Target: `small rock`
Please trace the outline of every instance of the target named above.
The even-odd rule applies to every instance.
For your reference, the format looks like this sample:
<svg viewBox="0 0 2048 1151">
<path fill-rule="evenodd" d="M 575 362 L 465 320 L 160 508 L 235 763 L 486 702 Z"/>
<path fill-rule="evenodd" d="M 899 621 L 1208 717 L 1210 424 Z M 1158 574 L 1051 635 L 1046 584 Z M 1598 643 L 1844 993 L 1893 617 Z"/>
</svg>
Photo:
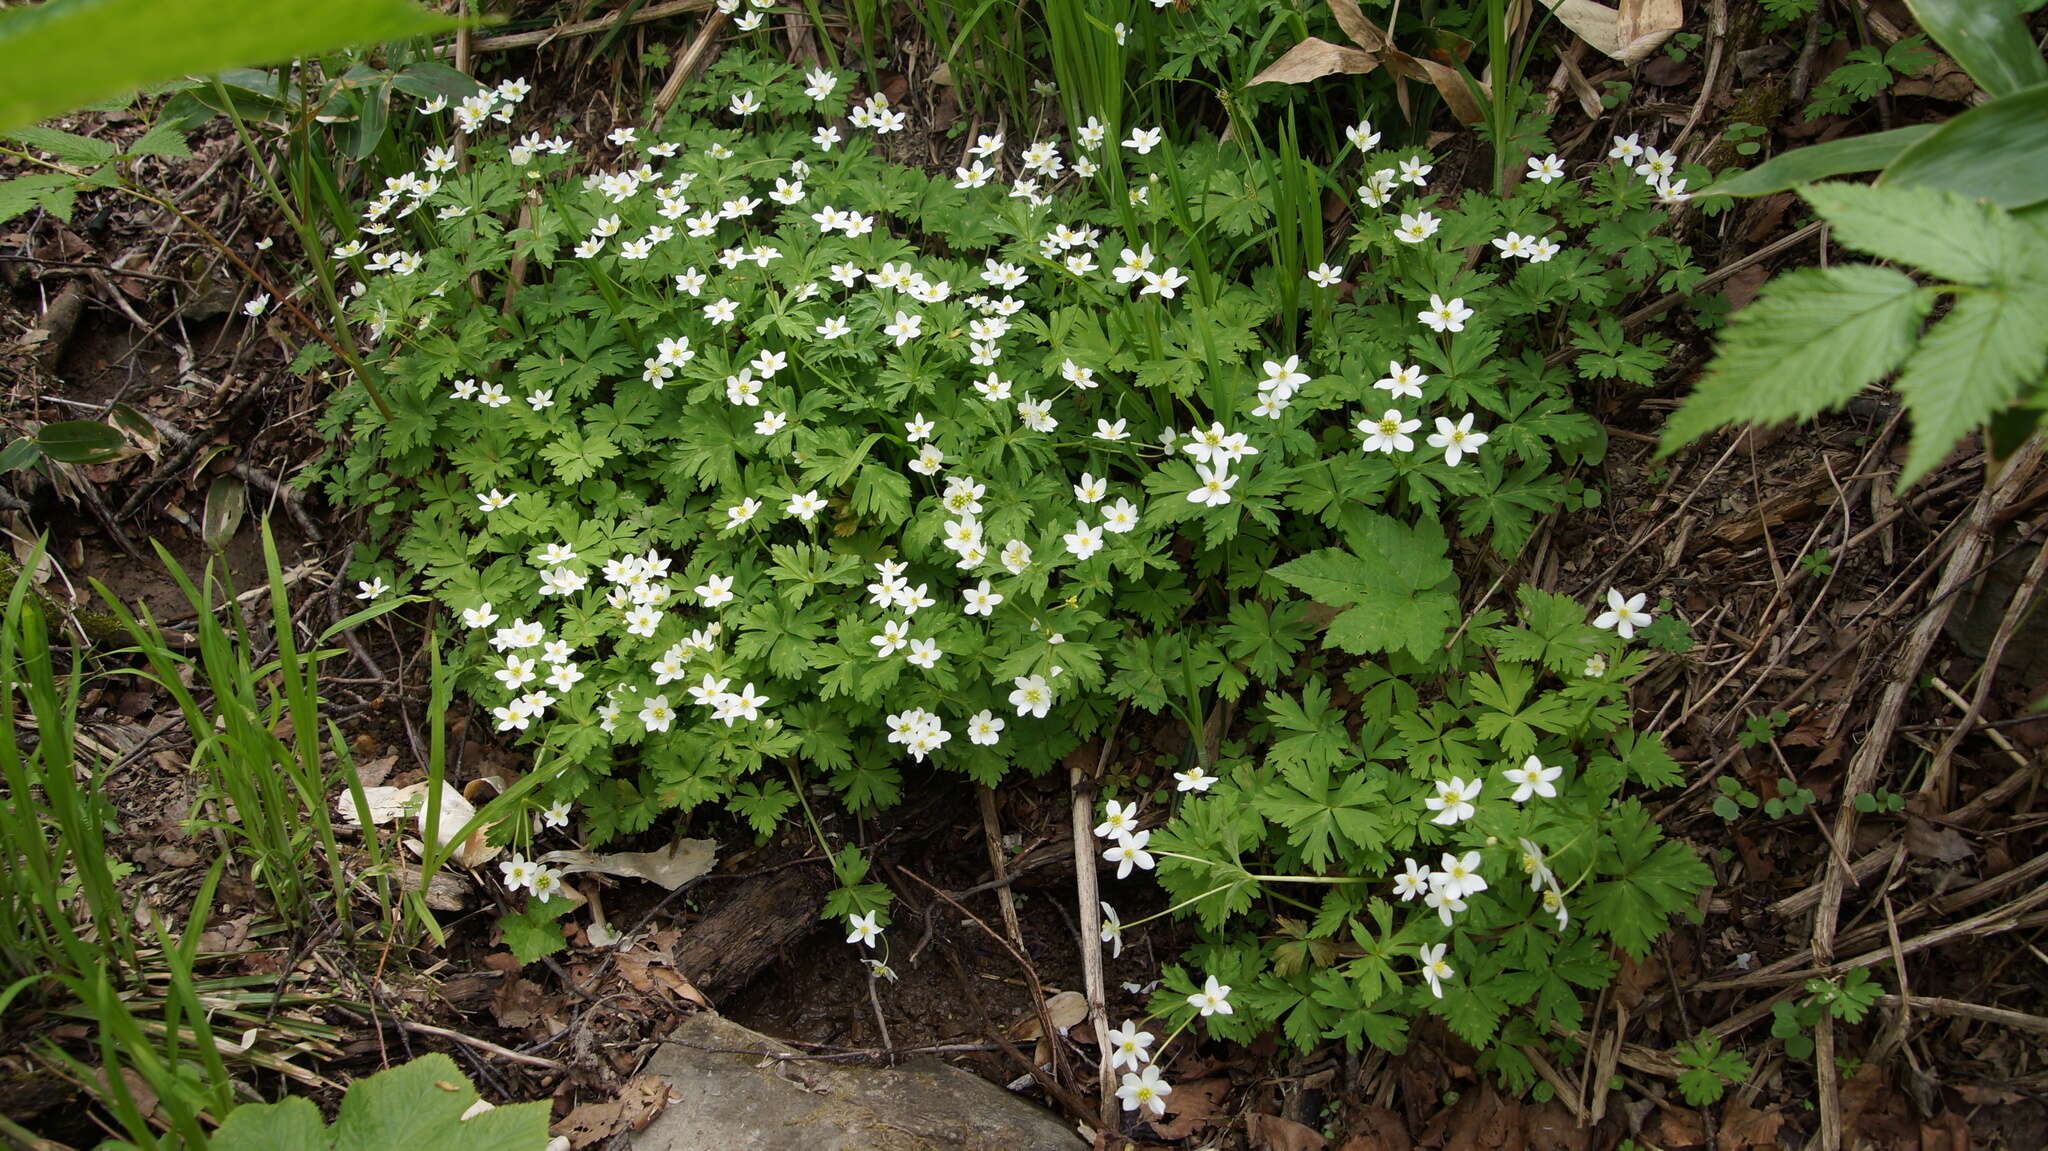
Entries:
<svg viewBox="0 0 2048 1151">
<path fill-rule="evenodd" d="M 1084 1151 L 1086 1146 L 1060 1118 L 963 1070 L 924 1058 L 891 1069 L 808 1060 L 770 1058 L 799 1053 L 773 1039 L 707 1012 L 686 1017 L 645 1069 L 674 1088 L 667 1109 L 631 1141 L 636 1151 L 972 1151 Z"/>
</svg>

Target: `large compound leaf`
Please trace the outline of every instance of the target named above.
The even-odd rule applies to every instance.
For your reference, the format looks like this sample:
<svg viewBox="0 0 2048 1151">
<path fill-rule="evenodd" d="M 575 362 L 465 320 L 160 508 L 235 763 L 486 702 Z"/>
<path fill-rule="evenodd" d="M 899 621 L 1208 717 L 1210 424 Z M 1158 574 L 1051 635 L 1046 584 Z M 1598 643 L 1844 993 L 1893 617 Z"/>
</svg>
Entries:
<svg viewBox="0 0 2048 1151">
<path fill-rule="evenodd" d="M 1960 295 L 1952 311 L 1929 331 L 1904 367 L 1896 387 L 1912 419 L 1912 444 L 1899 481 L 1903 488 L 1939 465 L 1958 440 L 1979 428 L 2041 381 L 2048 366 L 2048 300 L 2040 292 L 2017 288 Z"/>
<path fill-rule="evenodd" d="M 1939 278 L 1970 285 L 2012 283 L 2027 273 L 2048 269 L 2048 234 L 1991 205 L 1939 188 L 1826 183 L 1802 190 L 1802 195 L 1830 223 L 1834 240 L 1873 257 L 1909 264 Z"/>
<path fill-rule="evenodd" d="M 1852 264 L 1834 268 L 1804 268 L 1776 278 L 1751 305 L 1732 316 L 1717 353 L 1694 392 L 1668 422 L 1659 451 L 1667 453 L 1718 427 L 1809 418 L 1850 398 L 1896 369 L 1915 345 L 1920 324 L 1934 303 L 1936 291 L 1922 288 L 1902 272 Z"/>
<path fill-rule="evenodd" d="M 344 46 L 404 39 L 452 29 L 457 21 L 422 9 L 410 0 L 53 0 L 0 13 L 0 129 L 0 133 L 151 84 L 243 65 L 274 62 Z"/>
<path fill-rule="evenodd" d="M 1427 521 L 1412 528 L 1386 516 L 1368 515 L 1346 527 L 1351 548 L 1325 548 L 1274 569 L 1272 574 L 1329 607 L 1345 609 L 1329 624 L 1326 643 L 1356 654 L 1404 650 L 1425 661 L 1434 657 L 1458 611 L 1444 537 L 1437 524 Z"/>
</svg>

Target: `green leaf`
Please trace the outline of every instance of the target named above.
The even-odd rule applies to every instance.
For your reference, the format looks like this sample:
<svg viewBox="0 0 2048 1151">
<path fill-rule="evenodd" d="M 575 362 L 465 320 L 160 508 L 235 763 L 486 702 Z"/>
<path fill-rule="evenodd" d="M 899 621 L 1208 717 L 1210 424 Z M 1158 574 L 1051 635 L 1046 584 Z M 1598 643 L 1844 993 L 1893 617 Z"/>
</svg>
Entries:
<svg viewBox="0 0 2048 1151">
<path fill-rule="evenodd" d="M 68 175 L 56 173 L 36 173 L 0 182 L 0 222 L 4 222 L 43 204 L 61 217 L 68 216 L 68 204 L 65 200 L 76 179 Z"/>
<path fill-rule="evenodd" d="M 1969 197 L 1987 199 L 2012 211 L 2048 200 L 2048 83 L 1998 98 L 1957 115 L 1926 138 L 1913 145 L 1883 171 L 1879 182 L 1894 185 L 1944 187 Z"/>
<path fill-rule="evenodd" d="M 1659 452 L 1667 455 L 1715 427 L 1806 418 L 1843 403 L 1899 366 L 1913 347 L 1921 324 L 1936 296 L 1899 271 L 1852 264 L 1833 268 L 1804 268 L 1781 276 L 1765 287 L 1757 300 L 1730 319 L 1717 352 L 1697 387 L 1667 424 Z"/>
<path fill-rule="evenodd" d="M 242 65 L 275 62 L 349 45 L 401 40 L 453 29 L 459 21 L 426 11 L 409 0 L 326 0 L 311 4 L 298 0 L 60 0 L 0 13 L 0 66 L 9 78 L 0 98 L 0 131 L 5 131 L 148 85 Z"/>
<path fill-rule="evenodd" d="M 36 442 L 32 439 L 24 437 L 9 441 L 4 448 L 0 448 L 0 476 L 32 466 L 41 458 L 41 452 Z"/>
<path fill-rule="evenodd" d="M 33 125 L 20 128 L 8 134 L 15 140 L 33 149 L 51 154 L 62 163 L 79 167 L 93 167 L 112 160 L 120 153 L 114 143 L 40 125 Z"/>
<path fill-rule="evenodd" d="M 479 1099 L 478 1093 L 448 1055 L 432 1054 L 354 1082 L 343 1097 L 334 1127 L 325 1127 L 317 1108 L 304 1098 L 291 1098 L 276 1104 L 243 1105 L 229 1114 L 210 1140 L 213 1151 L 389 1151 L 396 1148 L 434 1148 L 438 1151 L 542 1151 L 548 1141 L 549 1106 L 544 1101 L 496 1107 L 465 1120 L 462 1114 Z"/>
<path fill-rule="evenodd" d="M 1919 25 L 1989 94 L 1999 98 L 2035 85 L 2048 83 L 2048 68 L 2017 7 L 2008 0 L 1906 0 Z"/>
<path fill-rule="evenodd" d="M 1347 533 L 1353 549 L 1325 548 L 1272 570 L 1271 574 L 1329 607 L 1349 608 L 1333 619 L 1325 638 L 1328 644 L 1355 654 L 1406 649 L 1425 662 L 1434 656 L 1459 609 L 1451 589 L 1453 577 L 1441 528 L 1431 520 L 1411 527 L 1389 517 L 1368 514 Z"/>
<path fill-rule="evenodd" d="M 35 442 L 46 456 L 59 462 L 77 464 L 90 464 L 110 461 L 120 454 L 127 441 L 117 429 L 98 421 L 78 420 L 47 424 L 36 433 Z"/>
<path fill-rule="evenodd" d="M 1880 170 L 1895 161 L 1909 147 L 1934 133 L 1940 124 L 1920 124 L 1888 131 L 1861 135 L 1793 149 L 1746 171 L 1733 172 L 1701 191 L 1701 196 L 1725 195 L 1747 197 L 1767 195 L 1841 175 Z"/>
<path fill-rule="evenodd" d="M 1973 285 L 2010 282 L 2022 274 L 2048 266 L 2048 237 L 1993 205 L 1975 201 L 1943 188 L 1884 186 L 1830 183 L 1803 189 L 1801 194 L 1831 224 L 1835 240 L 1877 258 L 1906 263 L 1946 280 Z"/>
<path fill-rule="evenodd" d="M 1951 312 L 1928 332 L 1900 375 L 1896 387 L 1913 421 L 1911 448 L 1898 481 L 1901 489 L 1925 475 L 1945 458 L 1957 442 L 2018 399 L 2029 385 L 2039 382 L 2048 363 L 2048 301 L 2038 290 L 2017 289 L 2009 292 L 1988 291 L 1961 295 Z"/>
<path fill-rule="evenodd" d="M 557 917 L 568 909 L 569 901 L 560 899 L 542 900 L 530 899 L 522 912 L 501 916 L 498 922 L 506 946 L 521 964 L 531 963 L 562 950 L 567 946 L 561 926 L 556 921 Z"/>
</svg>

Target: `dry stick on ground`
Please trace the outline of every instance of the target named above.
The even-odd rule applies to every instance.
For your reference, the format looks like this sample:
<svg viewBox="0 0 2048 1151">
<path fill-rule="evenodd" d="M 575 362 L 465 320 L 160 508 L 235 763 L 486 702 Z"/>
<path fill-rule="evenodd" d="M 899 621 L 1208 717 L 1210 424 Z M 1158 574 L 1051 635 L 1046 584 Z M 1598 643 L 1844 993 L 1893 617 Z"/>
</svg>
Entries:
<svg viewBox="0 0 2048 1151">
<path fill-rule="evenodd" d="M 695 76 L 701 67 L 717 34 L 723 29 L 729 18 L 725 12 L 714 12 L 707 18 L 692 42 L 676 60 L 670 74 L 654 100 L 657 128 L 666 115 L 685 83 Z"/>
<path fill-rule="evenodd" d="M 1960 719 L 1938 750 L 1920 789 L 1925 795 L 1945 790 L 1951 762 L 1959 744 L 1973 729 L 1991 693 L 1999 664 L 2009 643 L 2023 622 L 2043 580 L 2048 574 L 2048 537 L 2042 545 L 2009 603 L 1984 657 L 1976 688 Z"/>
<path fill-rule="evenodd" d="M 1933 603 L 1909 638 L 1880 700 L 1877 714 L 1847 771 L 1841 794 L 1847 798 L 1870 790 L 1895 735 L 1911 690 L 1948 617 L 1953 593 L 1970 577 L 1987 548 L 2000 512 L 2016 498 L 2040 459 L 2041 447 L 2038 437 L 2023 445 L 2001 473 L 1987 484 L 1962 532 L 1957 536 L 1932 597 Z M 1832 1017 L 1824 1013 L 1816 1030 L 1815 1065 L 1818 1079 L 1821 1151 L 1840 1151 L 1841 1135 Z M 1821 962 L 1830 962 L 1848 870 L 1835 857 L 1829 859 L 1812 930 L 1813 952 Z M 1836 814 L 1834 841 L 1850 844 L 1860 815 L 1852 803 L 1842 803 Z"/>
<path fill-rule="evenodd" d="M 1879 1001 L 1889 1006 L 1909 1006 L 1914 1009 L 1986 1022 L 2019 1030 L 2048 1034 L 2048 1018 L 2004 1009 L 1939 997 L 1886 995 L 1881 996 Z"/>
<path fill-rule="evenodd" d="M 713 6 L 711 0 L 669 0 L 669 2 L 649 4 L 636 12 L 629 9 L 602 17 L 529 32 L 502 35 L 472 40 L 468 49 L 473 53 L 507 50 L 539 46 L 561 39 L 601 33 L 621 25 L 630 26 L 681 14 L 706 10 Z M 451 55 L 452 47 L 443 46 L 436 49 L 437 55 Z"/>
<path fill-rule="evenodd" d="M 984 832 L 985 844 L 993 878 L 999 882 L 1006 879 L 1004 851 L 1001 841 L 1000 821 L 992 788 L 977 784 L 977 800 Z M 1011 939 L 1020 951 L 1026 947 L 1016 909 L 1013 892 L 1006 882 L 995 888 L 1005 927 Z"/>
<path fill-rule="evenodd" d="M 1101 952 L 1101 905 L 1095 846 L 1091 828 L 1096 781 L 1101 779 L 1123 716 L 1121 709 L 1104 739 L 1093 777 L 1084 781 L 1079 766 L 1070 768 L 1071 817 L 1084 989 L 1098 1044 L 1098 1064 L 1099 1118 L 1102 1130 L 1113 1130 L 1115 1119 L 1111 1050 L 1106 1002 L 1106 983 Z"/>
<path fill-rule="evenodd" d="M 968 1004 L 985 1036 L 991 1044 L 998 1045 L 1000 1051 L 1025 1069 L 1034 1081 L 1077 1120 L 1089 1116 L 1089 1110 L 1085 1101 L 1063 1086 L 1028 1056 L 1009 1045 L 1003 1045 L 1003 1038 L 987 1015 L 971 981 L 953 948 L 948 945 L 946 955 L 961 987 L 963 1000 Z M 1048 1046 L 1057 1038 L 1049 1034 Z M 944 893 L 933 887 L 933 891 L 943 897 Z"/>
</svg>

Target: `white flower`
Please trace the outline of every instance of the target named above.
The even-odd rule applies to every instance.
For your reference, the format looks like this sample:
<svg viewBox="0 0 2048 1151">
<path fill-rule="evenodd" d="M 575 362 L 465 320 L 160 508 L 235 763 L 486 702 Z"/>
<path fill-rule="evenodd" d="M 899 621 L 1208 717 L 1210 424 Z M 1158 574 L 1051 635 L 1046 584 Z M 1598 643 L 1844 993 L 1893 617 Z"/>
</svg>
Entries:
<svg viewBox="0 0 2048 1151">
<path fill-rule="evenodd" d="M 366 601 L 376 600 L 390 590 L 381 577 L 374 577 L 367 581 L 358 581 L 359 590 L 355 598 Z"/>
<path fill-rule="evenodd" d="M 1439 943 L 1434 945 L 1421 945 L 1417 951 L 1422 965 L 1422 973 L 1433 995 L 1439 999 L 1443 997 L 1441 981 L 1455 974 L 1454 969 L 1443 958 L 1448 944 Z"/>
<path fill-rule="evenodd" d="M 1439 869 L 1431 875 L 1431 887 L 1461 899 L 1488 889 L 1487 881 L 1477 873 L 1482 859 L 1479 851 L 1471 851 L 1461 856 L 1445 853 L 1442 857 Z"/>
<path fill-rule="evenodd" d="M 1409 434 L 1421 427 L 1420 419 L 1404 420 L 1400 411 L 1389 408 L 1379 419 L 1363 418 L 1358 425 L 1358 430 L 1364 436 L 1363 451 L 1389 453 L 1413 451 L 1414 442 Z"/>
<path fill-rule="evenodd" d="M 477 497 L 481 511 L 488 513 L 500 510 L 511 505 L 517 494 L 505 494 L 494 488 L 487 493 L 478 494 Z"/>
<path fill-rule="evenodd" d="M 1549 237 L 1545 236 L 1534 240 L 1531 244 L 1528 259 L 1532 263 L 1547 262 L 1559 253 L 1562 249 L 1559 244 Z"/>
<path fill-rule="evenodd" d="M 1564 177 L 1564 169 L 1560 159 L 1555 153 L 1540 159 L 1533 157 L 1528 158 L 1529 178 L 1537 180 L 1546 185 Z"/>
<path fill-rule="evenodd" d="M 543 825 L 547 828 L 558 828 L 568 826 L 571 806 L 568 800 L 559 800 L 543 809 L 542 814 Z"/>
<path fill-rule="evenodd" d="M 531 889 L 533 881 L 538 869 L 536 864 L 522 856 L 515 854 L 499 865 L 505 886 L 509 892 L 517 892 L 523 889 Z"/>
<path fill-rule="evenodd" d="M 1381 133 L 1375 131 L 1368 120 L 1362 120 L 1356 124 L 1345 129 L 1345 136 L 1348 142 L 1360 152 L 1367 152 L 1377 147 L 1381 138 Z"/>
<path fill-rule="evenodd" d="M 1139 525 L 1139 509 L 1126 498 L 1120 497 L 1115 501 L 1102 509 L 1103 518 L 1102 531 L 1120 534 L 1132 531 Z"/>
<path fill-rule="evenodd" d="M 536 678 L 536 661 L 522 658 L 516 655 L 507 655 L 505 666 L 492 673 L 494 677 L 506 687 L 514 691 Z"/>
<path fill-rule="evenodd" d="M 1437 781 L 1436 794 L 1425 799 L 1426 810 L 1439 813 L 1431 820 L 1435 824 L 1449 826 L 1470 818 L 1475 814 L 1474 801 L 1480 796 L 1484 781 L 1476 778 L 1468 782 L 1458 776 L 1447 780 Z"/>
<path fill-rule="evenodd" d="M 877 648 L 877 658 L 887 658 L 910 644 L 908 621 L 889 620 L 884 622 L 881 632 L 869 638 L 869 642 Z"/>
<path fill-rule="evenodd" d="M 244 304 L 243 309 L 244 314 L 252 319 L 262 316 L 268 308 L 271 302 L 271 296 L 266 293 L 256 295 Z"/>
<path fill-rule="evenodd" d="M 1000 593 L 992 591 L 988 579 L 982 578 L 976 587 L 965 589 L 962 594 L 965 601 L 964 613 L 970 615 L 990 616 L 994 608 L 1002 603 L 1005 597 Z"/>
<path fill-rule="evenodd" d="M 1465 454 L 1476 455 L 1479 448 L 1485 444 L 1489 437 L 1484 433 L 1471 431 L 1475 413 L 1467 412 L 1456 425 L 1444 417 L 1436 417 L 1436 432 L 1427 438 L 1427 444 L 1444 450 L 1446 465 L 1456 468 Z"/>
<path fill-rule="evenodd" d="M 791 494 L 786 507 L 786 513 L 807 523 L 826 506 L 815 489 L 807 492 Z"/>
<path fill-rule="evenodd" d="M 1154 857 L 1144 849 L 1149 839 L 1150 831 L 1140 831 L 1133 833 L 1119 834 L 1114 845 L 1102 854 L 1106 861 L 1120 864 L 1117 879 L 1127 878 L 1134 867 L 1143 870 L 1151 870 L 1154 866 Z"/>
<path fill-rule="evenodd" d="M 1425 210 L 1412 215 L 1403 213 L 1400 218 L 1400 225 L 1396 230 L 1395 235 L 1399 240 L 1409 243 L 1419 243 L 1438 232 L 1441 220 Z"/>
<path fill-rule="evenodd" d="M 1215 777 L 1211 776 L 1198 764 L 1184 771 L 1175 772 L 1173 777 L 1177 780 L 1176 791 L 1181 792 L 1191 792 L 1206 793 L 1215 781 Z"/>
<path fill-rule="evenodd" d="M 1062 540 L 1076 561 L 1085 561 L 1097 553 L 1103 547 L 1103 533 L 1101 529 L 1077 520 L 1074 532 L 1062 534 Z"/>
<path fill-rule="evenodd" d="M 1447 927 L 1453 926 L 1455 914 L 1464 912 L 1467 908 L 1466 902 L 1452 891 L 1441 887 L 1434 887 L 1422 898 L 1425 906 L 1437 912 L 1443 925 Z"/>
<path fill-rule="evenodd" d="M 1592 624 L 1599 629 L 1613 629 L 1625 640 L 1632 639 L 1637 629 L 1649 626 L 1654 618 L 1643 610 L 1647 601 L 1647 594 L 1641 593 L 1625 599 L 1619 589 L 1610 588 L 1607 599 L 1609 610 L 1596 617 Z"/>
<path fill-rule="evenodd" d="M 1013 575 L 1021 575 L 1032 566 L 1032 550 L 1026 542 L 1012 539 L 1004 548 L 998 558 L 1008 572 Z"/>
<path fill-rule="evenodd" d="M 469 628 L 482 628 L 491 626 L 499 617 L 488 600 L 475 607 L 464 609 L 461 614 L 462 622 Z"/>
<path fill-rule="evenodd" d="M 1113 442 L 1127 439 L 1130 434 L 1126 431 L 1127 421 L 1120 418 L 1113 422 L 1101 419 L 1097 419 L 1095 438 Z"/>
<path fill-rule="evenodd" d="M 1644 150 L 1639 141 L 1639 134 L 1632 134 L 1626 137 L 1617 136 L 1613 137 L 1613 146 L 1607 156 L 1611 159 L 1616 159 L 1631 163 L 1636 157 L 1643 155 Z"/>
<path fill-rule="evenodd" d="M 978 746 L 994 746 L 999 742 L 1000 736 L 1006 725 L 1003 719 L 994 715 L 992 711 L 983 709 L 967 720 L 967 729 L 970 742 Z"/>
<path fill-rule="evenodd" d="M 1123 146 L 1136 152 L 1141 155 L 1147 154 L 1162 141 L 1163 130 L 1158 128 L 1135 128 L 1130 137 L 1121 142 Z"/>
<path fill-rule="evenodd" d="M 1403 181 L 1423 188 L 1426 184 L 1425 177 L 1433 170 L 1433 166 L 1422 162 L 1423 157 L 1413 157 L 1399 162 L 1399 177 Z"/>
<path fill-rule="evenodd" d="M 1582 670 L 1582 674 L 1588 678 L 1603 678 L 1608 669 L 1608 660 L 1604 653 L 1596 653 L 1588 658 Z"/>
<path fill-rule="evenodd" d="M 1321 263 L 1307 273 L 1307 278 L 1319 287 L 1327 289 L 1335 286 L 1341 282 L 1343 274 L 1341 266 L 1326 263 Z"/>
<path fill-rule="evenodd" d="M 1053 695 L 1044 677 L 1035 675 L 1021 676 L 1013 680 L 1014 688 L 1007 700 L 1017 711 L 1018 715 L 1042 718 L 1046 716 L 1053 701 Z"/>
<path fill-rule="evenodd" d="M 1100 942 L 1112 944 L 1112 958 L 1120 957 L 1123 944 L 1123 927 L 1117 913 L 1111 905 L 1105 901 L 1099 901 L 1102 921 L 1099 933 Z"/>
<path fill-rule="evenodd" d="M 1230 491 L 1241 477 L 1228 473 L 1225 465 L 1219 465 L 1213 468 L 1207 465 L 1196 465 L 1199 485 L 1187 495 L 1188 501 L 1206 506 L 1220 506 L 1231 501 Z"/>
<path fill-rule="evenodd" d="M 1136 830 L 1138 826 L 1138 807 L 1136 801 L 1126 804 L 1113 799 L 1105 801 L 1103 822 L 1094 828 L 1093 833 L 1096 837 L 1105 839 L 1123 835 Z"/>
<path fill-rule="evenodd" d="M 1135 1071 L 1145 1066 L 1149 1061 L 1148 1049 L 1156 1038 L 1150 1033 L 1140 1029 L 1135 1021 L 1126 1018 L 1121 1027 L 1110 1029 L 1107 1036 L 1111 1051 L 1111 1069 L 1115 1070 L 1127 1066 Z"/>
<path fill-rule="evenodd" d="M 1396 361 L 1389 361 L 1389 374 L 1373 383 L 1375 388 L 1388 391 L 1393 399 L 1409 398 L 1422 399 L 1424 394 L 1420 386 L 1429 380 L 1429 376 L 1421 372 L 1420 365 L 1405 366 Z"/>
<path fill-rule="evenodd" d="M 918 337 L 921 333 L 922 317 L 899 310 L 895 314 L 895 319 L 883 327 L 883 333 L 893 338 L 897 347 L 901 347 L 910 340 Z"/>
<path fill-rule="evenodd" d="M 1503 773 L 1509 781 L 1518 786 L 1510 798 L 1517 803 L 1526 802 L 1532 795 L 1547 798 L 1555 798 L 1557 793 L 1554 783 L 1562 774 L 1562 767 L 1544 765 L 1536 755 L 1530 755 L 1521 767 L 1505 769 Z"/>
<path fill-rule="evenodd" d="M 1073 488 L 1077 501 L 1088 504 L 1098 503 L 1107 496 L 1107 481 L 1084 472 Z"/>
<path fill-rule="evenodd" d="M 917 639 L 910 642 L 907 660 L 915 666 L 928 670 L 935 666 L 942 653 L 936 641 L 929 639 Z"/>
<path fill-rule="evenodd" d="M 863 915 L 848 915 L 849 933 L 846 940 L 848 944 L 860 944 L 870 948 L 875 947 L 875 940 L 882 934 L 882 929 L 877 923 L 877 912 L 871 911 Z"/>
<path fill-rule="evenodd" d="M 1555 879 L 1545 862 L 1544 854 L 1540 847 L 1528 838 L 1518 838 L 1518 843 L 1522 850 L 1522 865 L 1526 874 L 1531 876 L 1531 892 L 1540 890 L 1547 884 L 1555 885 Z"/>
<path fill-rule="evenodd" d="M 779 411 L 768 411 L 753 424 L 753 429 L 756 434 L 767 436 L 772 436 L 778 433 L 787 426 L 788 420 L 787 414 Z"/>
<path fill-rule="evenodd" d="M 674 719 L 675 714 L 665 694 L 643 698 L 641 709 L 638 714 L 639 721 L 649 731 L 668 731 Z"/>
<path fill-rule="evenodd" d="M 1166 1110 L 1166 1097 L 1174 1089 L 1161 1079 L 1156 1065 L 1147 1065 L 1138 1073 L 1124 1073 L 1116 1093 L 1125 1111 L 1147 1110 L 1154 1116 L 1162 1116 Z"/>
<path fill-rule="evenodd" d="M 1516 232 L 1510 231 L 1503 237 L 1492 240 L 1492 244 L 1504 258 L 1528 258 L 1533 252 L 1533 237 L 1526 237 Z"/>
<path fill-rule="evenodd" d="M 1208 976 L 1202 990 L 1187 997 L 1187 1002 L 1198 1009 L 1204 1018 L 1215 1014 L 1234 1014 L 1234 1009 L 1227 999 L 1232 988 L 1227 985 L 1221 985 L 1213 974 Z"/>
<path fill-rule="evenodd" d="M 1418 319 L 1437 333 L 1450 332 L 1454 333 L 1463 331 L 1465 321 L 1474 315 L 1473 310 L 1465 306 L 1461 297 L 1446 301 L 1433 292 L 1429 308 L 1418 314 Z"/>
<path fill-rule="evenodd" d="M 735 598 L 732 587 L 736 577 L 707 574 L 706 583 L 693 589 L 705 607 L 714 608 L 729 602 Z"/>
<path fill-rule="evenodd" d="M 1394 878 L 1394 888 L 1396 895 L 1405 903 L 1425 894 L 1431 889 L 1432 871 L 1412 858 L 1404 859 L 1405 871 Z"/>
</svg>

